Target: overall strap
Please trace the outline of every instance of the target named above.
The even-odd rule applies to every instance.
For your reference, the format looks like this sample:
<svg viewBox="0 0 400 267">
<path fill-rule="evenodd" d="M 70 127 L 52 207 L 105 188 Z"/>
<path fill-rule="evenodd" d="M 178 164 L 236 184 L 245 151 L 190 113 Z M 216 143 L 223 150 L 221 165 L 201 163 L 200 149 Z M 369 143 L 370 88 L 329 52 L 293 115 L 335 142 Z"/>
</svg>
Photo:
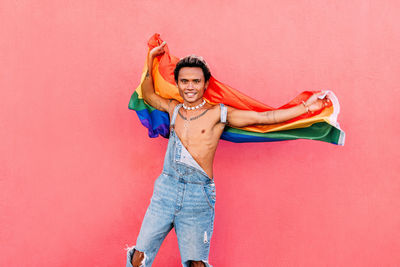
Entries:
<svg viewBox="0 0 400 267">
<path fill-rule="evenodd" d="M 178 111 L 182 105 L 183 104 L 177 104 L 174 109 L 173 114 L 171 120 L 170 126 L 173 128 L 174 128 L 175 122 L 178 112 Z"/>
<path fill-rule="evenodd" d="M 222 123 L 226 124 L 227 122 L 227 108 L 224 104 L 220 103 L 220 108 L 221 112 L 220 119 L 221 123 Z"/>
</svg>

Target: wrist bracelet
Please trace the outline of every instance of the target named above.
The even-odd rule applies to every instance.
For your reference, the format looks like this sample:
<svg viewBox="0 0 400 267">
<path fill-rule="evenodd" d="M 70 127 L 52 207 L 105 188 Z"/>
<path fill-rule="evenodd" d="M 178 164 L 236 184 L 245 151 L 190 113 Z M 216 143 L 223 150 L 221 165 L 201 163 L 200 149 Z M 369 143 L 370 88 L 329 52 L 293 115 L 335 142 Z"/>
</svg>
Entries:
<svg viewBox="0 0 400 267">
<path fill-rule="evenodd" d="M 306 108 L 306 112 L 309 113 L 309 107 L 307 106 L 306 105 L 304 101 L 302 101 L 303 106 Z"/>
</svg>

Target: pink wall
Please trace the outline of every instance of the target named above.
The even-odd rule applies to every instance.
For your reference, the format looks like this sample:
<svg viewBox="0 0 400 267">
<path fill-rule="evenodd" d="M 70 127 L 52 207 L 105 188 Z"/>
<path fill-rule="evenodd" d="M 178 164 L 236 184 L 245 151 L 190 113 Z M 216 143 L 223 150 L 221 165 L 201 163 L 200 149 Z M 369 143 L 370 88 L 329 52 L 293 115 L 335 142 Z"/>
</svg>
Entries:
<svg viewBox="0 0 400 267">
<path fill-rule="evenodd" d="M 150 139 L 134 113 L 127 108 L 130 95 L 138 84 L 146 53 L 146 40 L 157 31 L 168 43 L 173 54 L 180 56 L 195 53 L 203 56 L 209 63 L 216 78 L 270 105 L 277 106 L 285 103 L 302 90 L 327 88 L 335 91 L 341 102 L 340 122 L 347 135 L 346 146 L 340 147 L 320 142 L 306 141 L 254 144 L 235 144 L 221 141 L 215 160 L 217 195 L 215 230 L 211 244 L 210 260 L 216 267 L 237 266 L 400 266 L 400 202 L 398 117 L 400 94 L 400 1 L 339 0 L 335 1 L 130 1 L 126 0 L 106 1 L 0 1 L 0 266 L 125 266 L 125 244 L 133 245 L 150 198 L 154 182 L 161 170 L 167 139 Z M 179 254 L 175 233 L 171 232 L 161 248 L 154 266 L 179 266 Z"/>
</svg>

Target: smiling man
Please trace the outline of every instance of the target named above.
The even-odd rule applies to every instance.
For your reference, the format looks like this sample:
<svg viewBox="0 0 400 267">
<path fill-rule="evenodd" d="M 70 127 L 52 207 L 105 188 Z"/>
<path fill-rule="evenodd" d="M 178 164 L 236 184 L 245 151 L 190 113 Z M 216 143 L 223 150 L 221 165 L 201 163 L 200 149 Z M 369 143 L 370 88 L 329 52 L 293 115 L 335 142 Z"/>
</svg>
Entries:
<svg viewBox="0 0 400 267">
<path fill-rule="evenodd" d="M 148 70 L 142 86 L 143 99 L 154 108 L 168 113 L 170 118 L 170 135 L 162 173 L 155 182 L 153 194 L 150 204 L 144 217 L 136 245 L 128 249 L 128 256 L 127 267 L 151 266 L 161 244 L 171 229 L 175 227 L 183 267 L 211 266 L 208 262 L 209 251 L 214 222 L 214 210 L 216 194 L 213 176 L 213 161 L 218 142 L 226 124 L 235 127 L 241 127 L 258 124 L 272 124 L 289 120 L 310 111 L 317 111 L 323 107 L 328 99 L 318 99 L 319 94 L 315 94 L 306 101 L 299 105 L 291 108 L 264 112 L 246 111 L 236 109 L 222 104 L 216 105 L 209 104 L 203 99 L 203 95 L 208 85 L 211 74 L 206 62 L 202 58 L 193 55 L 183 58 L 177 64 L 174 72 L 175 80 L 184 103 L 172 99 L 165 99 L 155 93 L 151 72 L 154 58 L 164 53 L 165 42 L 150 51 L 148 58 Z"/>
</svg>

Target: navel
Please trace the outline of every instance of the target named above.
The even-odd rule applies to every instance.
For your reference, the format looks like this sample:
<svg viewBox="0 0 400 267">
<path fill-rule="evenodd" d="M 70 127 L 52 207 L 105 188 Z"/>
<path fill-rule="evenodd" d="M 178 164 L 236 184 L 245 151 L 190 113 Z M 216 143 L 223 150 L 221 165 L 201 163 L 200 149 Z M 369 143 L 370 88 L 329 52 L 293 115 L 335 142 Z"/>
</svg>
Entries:
<svg viewBox="0 0 400 267">
<path fill-rule="evenodd" d="M 201 133 L 205 133 L 205 129 L 203 129 L 202 128 Z"/>
</svg>

